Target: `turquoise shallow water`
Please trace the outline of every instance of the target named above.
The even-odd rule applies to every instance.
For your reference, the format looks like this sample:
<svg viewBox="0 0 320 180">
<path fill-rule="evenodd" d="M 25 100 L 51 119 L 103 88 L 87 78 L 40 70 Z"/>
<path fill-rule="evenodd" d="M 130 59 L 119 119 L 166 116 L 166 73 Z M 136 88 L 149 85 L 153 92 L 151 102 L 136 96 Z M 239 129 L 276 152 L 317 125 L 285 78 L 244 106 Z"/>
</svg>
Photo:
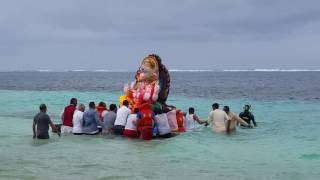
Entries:
<svg viewBox="0 0 320 180">
<path fill-rule="evenodd" d="M 320 176 L 320 101 L 287 100 L 265 101 L 249 101 L 240 99 L 217 100 L 202 98 L 194 98 L 171 95 L 168 102 L 185 110 L 191 105 L 195 107 L 198 115 L 202 118 L 206 118 L 213 101 L 217 101 L 223 105 L 229 105 L 235 112 L 239 112 L 244 103 L 252 104 L 259 127 L 254 129 L 239 129 L 235 134 L 229 135 L 212 133 L 209 128 L 199 126 L 195 132 L 186 133 L 170 139 L 162 140 L 153 140 L 149 142 L 134 140 L 111 136 L 106 137 L 100 136 L 91 137 L 85 136 L 65 136 L 60 138 L 53 133 L 50 140 L 46 141 L 33 140 L 31 127 L 33 115 L 37 112 L 38 104 L 45 102 L 48 106 L 48 114 L 58 123 L 58 115 L 71 97 L 77 97 L 81 103 L 104 100 L 109 104 L 118 102 L 119 93 L 89 92 L 57 91 L 24 91 L 0 90 L 0 179 L 154 179 L 223 179 L 248 180 L 279 179 L 283 180 L 302 179 L 318 180 Z"/>
</svg>

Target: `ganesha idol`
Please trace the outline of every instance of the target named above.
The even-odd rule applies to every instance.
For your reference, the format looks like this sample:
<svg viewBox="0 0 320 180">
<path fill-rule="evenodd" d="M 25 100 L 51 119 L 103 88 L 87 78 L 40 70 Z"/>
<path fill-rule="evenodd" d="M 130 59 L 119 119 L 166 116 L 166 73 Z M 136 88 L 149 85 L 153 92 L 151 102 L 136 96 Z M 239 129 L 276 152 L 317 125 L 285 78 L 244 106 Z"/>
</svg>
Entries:
<svg viewBox="0 0 320 180">
<path fill-rule="evenodd" d="M 165 66 L 163 65 L 159 56 L 153 54 L 148 56 L 143 59 L 139 68 L 135 75 L 135 79 L 130 85 L 126 84 L 124 88 L 124 92 L 126 96 L 121 96 L 122 100 L 127 99 L 132 109 L 136 108 L 140 108 L 144 103 L 152 104 L 159 103 L 165 107 L 167 98 L 169 93 L 170 81 L 170 77 L 168 72 Z"/>
</svg>

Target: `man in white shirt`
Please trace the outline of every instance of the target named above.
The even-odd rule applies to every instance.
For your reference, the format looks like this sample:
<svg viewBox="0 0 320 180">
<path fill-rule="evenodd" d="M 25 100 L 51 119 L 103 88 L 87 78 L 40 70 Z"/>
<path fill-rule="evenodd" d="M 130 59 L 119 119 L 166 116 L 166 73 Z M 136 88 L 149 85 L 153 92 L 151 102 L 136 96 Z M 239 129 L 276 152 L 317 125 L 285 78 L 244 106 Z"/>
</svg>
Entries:
<svg viewBox="0 0 320 180">
<path fill-rule="evenodd" d="M 83 117 L 83 113 L 85 110 L 85 105 L 81 104 L 79 105 L 77 110 L 75 110 L 73 117 L 73 128 L 72 133 L 75 135 L 81 135 L 83 134 L 82 129 Z"/>
<path fill-rule="evenodd" d="M 197 115 L 195 113 L 195 109 L 192 107 L 190 107 L 188 111 L 188 115 L 187 113 L 184 121 L 185 130 L 188 131 L 193 131 L 195 128 L 195 123 L 197 122 L 199 124 L 204 124 L 205 126 L 209 125 L 207 123 L 207 121 L 201 121 Z"/>
<path fill-rule="evenodd" d="M 169 123 L 168 116 L 167 118 L 167 113 L 163 113 L 163 110 L 159 108 L 156 108 L 154 111 L 155 115 L 154 120 L 155 118 L 155 129 L 159 132 L 155 132 L 159 135 L 160 138 L 170 138 L 172 136 L 171 129 Z"/>
<path fill-rule="evenodd" d="M 218 103 L 214 103 L 212 106 L 212 108 L 213 110 L 209 113 L 208 122 L 211 126 L 212 127 L 212 131 L 217 133 L 221 133 L 226 131 L 226 122 L 229 118 L 227 114 L 223 111 L 219 109 L 219 105 Z"/>
<path fill-rule="evenodd" d="M 128 116 L 131 114 L 131 110 L 127 107 L 129 107 L 129 104 L 127 100 L 125 100 L 123 101 L 123 105 L 117 112 L 117 116 L 114 125 L 114 133 L 118 135 L 123 135 L 123 131 L 124 131 Z"/>
</svg>

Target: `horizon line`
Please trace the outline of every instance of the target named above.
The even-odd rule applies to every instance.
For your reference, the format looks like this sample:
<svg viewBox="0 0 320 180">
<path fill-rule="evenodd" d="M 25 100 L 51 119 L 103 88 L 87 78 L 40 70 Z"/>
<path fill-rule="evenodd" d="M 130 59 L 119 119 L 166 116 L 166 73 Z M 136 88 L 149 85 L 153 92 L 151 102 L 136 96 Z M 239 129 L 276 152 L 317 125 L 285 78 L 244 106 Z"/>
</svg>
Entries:
<svg viewBox="0 0 320 180">
<path fill-rule="evenodd" d="M 320 69 L 225 69 L 221 70 L 205 69 L 168 69 L 169 72 L 320 72 Z M 77 69 L 71 70 L 57 70 L 43 69 L 39 69 L 37 70 L 0 70 L 0 72 L 4 73 L 5 72 L 44 72 L 42 73 L 51 72 L 64 72 L 62 73 L 69 72 L 98 72 L 96 73 L 103 72 L 137 72 L 134 70 L 107 70 L 103 69 L 93 70 Z"/>
</svg>

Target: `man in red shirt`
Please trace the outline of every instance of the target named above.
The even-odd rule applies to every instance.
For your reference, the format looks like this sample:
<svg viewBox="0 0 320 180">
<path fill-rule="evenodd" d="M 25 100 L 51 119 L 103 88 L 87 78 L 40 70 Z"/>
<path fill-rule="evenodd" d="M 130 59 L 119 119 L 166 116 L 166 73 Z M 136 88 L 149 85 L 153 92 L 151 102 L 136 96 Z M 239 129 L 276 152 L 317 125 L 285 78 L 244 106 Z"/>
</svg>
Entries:
<svg viewBox="0 0 320 180">
<path fill-rule="evenodd" d="M 69 105 L 65 107 L 63 113 L 61 115 L 62 124 L 61 129 L 61 133 L 64 134 L 70 134 L 72 133 L 73 125 L 73 116 L 74 112 L 76 109 L 77 104 L 77 100 L 76 98 L 72 98 Z"/>
</svg>

